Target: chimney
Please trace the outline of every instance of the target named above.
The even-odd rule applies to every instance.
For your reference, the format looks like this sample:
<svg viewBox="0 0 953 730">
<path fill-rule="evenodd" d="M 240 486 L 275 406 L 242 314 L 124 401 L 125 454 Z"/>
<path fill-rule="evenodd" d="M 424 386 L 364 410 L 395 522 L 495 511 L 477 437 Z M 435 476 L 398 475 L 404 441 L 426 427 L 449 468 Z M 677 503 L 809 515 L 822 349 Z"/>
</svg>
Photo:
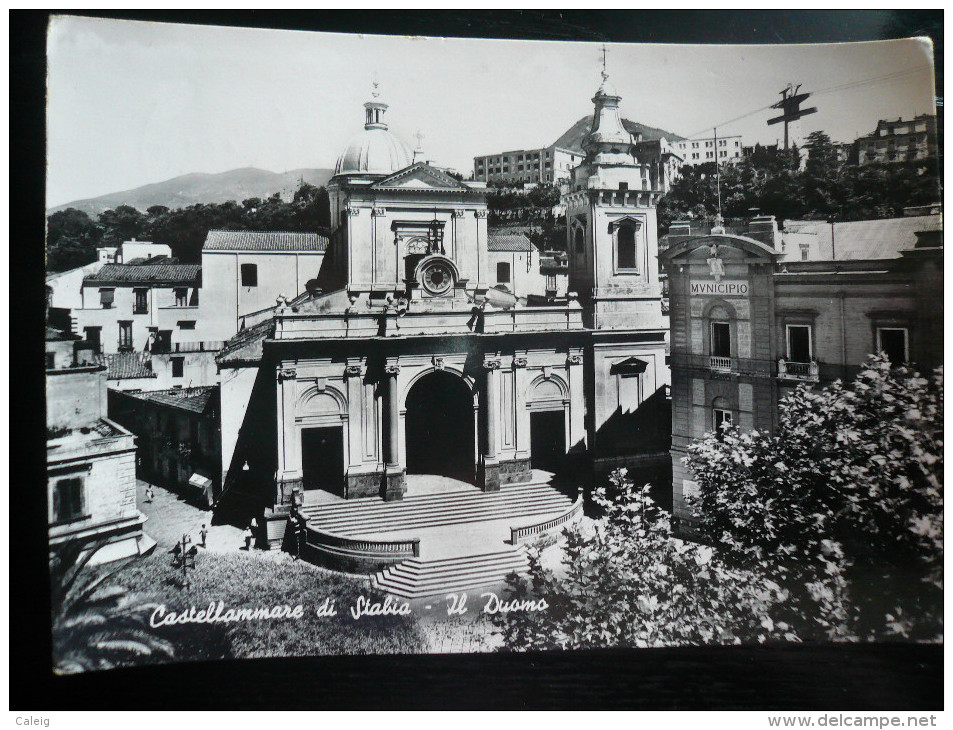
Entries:
<svg viewBox="0 0 953 730">
<path fill-rule="evenodd" d="M 748 236 L 765 244 L 775 249 L 779 249 L 780 236 L 777 223 L 773 215 L 760 215 L 751 219 L 748 225 Z"/>
</svg>

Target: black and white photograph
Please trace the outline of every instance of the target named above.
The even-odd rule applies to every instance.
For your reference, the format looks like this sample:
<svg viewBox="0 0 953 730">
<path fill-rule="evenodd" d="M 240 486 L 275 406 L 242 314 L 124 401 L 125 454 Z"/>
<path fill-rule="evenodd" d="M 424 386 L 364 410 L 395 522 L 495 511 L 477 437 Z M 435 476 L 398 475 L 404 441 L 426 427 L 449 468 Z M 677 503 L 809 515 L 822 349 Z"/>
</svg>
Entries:
<svg viewBox="0 0 953 730">
<path fill-rule="evenodd" d="M 321 656 L 498 654 L 703 647 L 943 643 L 943 342 L 942 115 L 930 38 L 806 45 L 705 45 L 355 34 L 53 15 L 47 29 L 45 335 L 47 501 L 53 673 L 63 675 L 192 662 Z"/>
</svg>

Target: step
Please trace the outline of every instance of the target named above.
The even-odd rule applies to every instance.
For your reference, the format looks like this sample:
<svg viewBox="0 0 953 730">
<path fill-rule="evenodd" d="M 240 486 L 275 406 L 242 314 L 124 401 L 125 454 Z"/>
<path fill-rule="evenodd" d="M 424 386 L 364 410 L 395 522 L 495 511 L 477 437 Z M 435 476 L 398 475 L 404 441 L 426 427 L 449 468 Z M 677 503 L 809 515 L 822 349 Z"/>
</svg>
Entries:
<svg viewBox="0 0 953 730">
<path fill-rule="evenodd" d="M 389 566 L 379 573 L 382 575 L 428 579 L 439 576 L 458 574 L 462 571 L 472 571 L 490 568 L 501 568 L 511 566 L 518 566 L 525 567 L 529 565 L 525 555 L 514 553 L 505 558 L 488 561 L 466 563 L 430 569 L 429 565 L 419 569 L 406 568 L 404 563 L 393 566 Z"/>
<path fill-rule="evenodd" d="M 466 502 L 462 501 L 447 501 L 432 505 L 410 505 L 399 508 L 382 509 L 371 511 L 366 510 L 349 512 L 345 511 L 333 513 L 319 512 L 305 513 L 308 519 L 326 522 L 335 522 L 347 519 L 359 519 L 389 517 L 399 517 L 417 514 L 431 514 L 449 510 L 494 510 L 512 506 L 527 505 L 545 502 L 572 504 L 572 501 L 561 494 L 541 494 L 525 495 L 517 499 L 489 501 Z"/>
<path fill-rule="evenodd" d="M 398 596 L 412 598 L 474 589 L 478 587 L 505 582 L 506 577 L 512 573 L 525 574 L 530 566 L 523 547 L 490 553 L 433 560 L 412 559 L 387 568 L 375 574 L 373 578 L 374 585 L 383 590 Z"/>
<path fill-rule="evenodd" d="M 345 513 L 360 513 L 385 509 L 393 510 L 451 502 L 497 502 L 532 494 L 553 494 L 565 496 L 560 492 L 546 485 L 535 484 L 503 489 L 497 492 L 484 492 L 480 491 L 434 495 L 410 496 L 398 501 L 386 502 L 377 497 L 370 497 L 348 500 L 338 503 L 319 505 L 306 505 L 301 508 L 301 512 L 326 514 Z"/>
<path fill-rule="evenodd" d="M 568 509 L 573 503 L 567 499 L 549 496 L 540 497 L 501 504 L 487 505 L 467 505 L 449 504 L 428 509 L 406 510 L 399 512 L 386 512 L 379 514 L 345 515 L 331 517 L 324 515 L 308 516 L 308 521 L 331 529 L 335 526 L 372 523 L 401 523 L 422 517 L 439 518 L 447 515 L 488 514 L 504 512 L 516 512 L 522 510 L 534 510 L 539 507 L 551 507 L 558 509 L 564 506 Z"/>
<path fill-rule="evenodd" d="M 507 518 L 518 519 L 549 514 L 556 516 L 559 512 L 570 509 L 571 504 L 565 505 L 548 505 L 530 509 L 514 510 L 510 509 L 492 512 L 451 514 L 436 518 L 424 516 L 410 520 L 394 522 L 378 522 L 372 521 L 341 527 L 332 528 L 320 523 L 308 523 L 315 530 L 325 530 L 336 535 L 352 537 L 359 535 L 374 534 L 386 532 L 402 532 L 408 530 L 500 520 Z"/>
</svg>

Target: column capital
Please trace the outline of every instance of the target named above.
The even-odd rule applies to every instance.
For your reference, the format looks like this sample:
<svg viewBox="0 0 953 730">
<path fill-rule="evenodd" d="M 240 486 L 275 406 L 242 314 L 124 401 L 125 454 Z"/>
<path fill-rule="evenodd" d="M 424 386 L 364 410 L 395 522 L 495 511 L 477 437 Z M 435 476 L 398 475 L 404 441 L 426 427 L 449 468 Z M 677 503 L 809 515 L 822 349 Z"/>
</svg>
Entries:
<svg viewBox="0 0 953 730">
<path fill-rule="evenodd" d="M 372 217 L 381 217 L 386 215 L 386 208 L 382 207 L 373 207 L 372 210 Z"/>
<path fill-rule="evenodd" d="M 567 356 L 566 364 L 570 366 L 581 365 L 582 363 L 582 356 L 578 354 L 571 354 Z"/>
<path fill-rule="evenodd" d="M 501 361 L 498 359 L 489 359 L 483 361 L 482 365 L 485 370 L 490 371 L 498 370 L 501 366 Z"/>
<path fill-rule="evenodd" d="M 488 209 L 477 209 L 475 212 L 475 217 L 479 219 L 483 219 L 487 218 L 488 213 Z"/>
<path fill-rule="evenodd" d="M 360 365 L 349 365 L 345 367 L 344 376 L 348 378 L 359 377 L 363 374 L 362 369 Z"/>
<path fill-rule="evenodd" d="M 346 207 L 346 214 L 351 217 L 360 216 L 360 208 L 354 207 Z"/>
<path fill-rule="evenodd" d="M 526 357 L 515 357 L 513 360 L 513 368 L 526 368 L 528 364 L 528 361 Z"/>
<path fill-rule="evenodd" d="M 393 377 L 395 377 L 399 374 L 400 370 L 400 366 L 395 364 L 389 364 L 391 365 L 386 365 L 384 369 L 385 373 Z"/>
<path fill-rule="evenodd" d="M 291 379 L 295 379 L 297 374 L 296 369 L 292 368 L 279 368 L 277 371 L 277 378 L 279 382 Z"/>
<path fill-rule="evenodd" d="M 465 216 L 466 212 L 466 210 L 462 208 L 458 208 L 453 210 L 453 217 L 457 218 L 461 218 Z"/>
</svg>

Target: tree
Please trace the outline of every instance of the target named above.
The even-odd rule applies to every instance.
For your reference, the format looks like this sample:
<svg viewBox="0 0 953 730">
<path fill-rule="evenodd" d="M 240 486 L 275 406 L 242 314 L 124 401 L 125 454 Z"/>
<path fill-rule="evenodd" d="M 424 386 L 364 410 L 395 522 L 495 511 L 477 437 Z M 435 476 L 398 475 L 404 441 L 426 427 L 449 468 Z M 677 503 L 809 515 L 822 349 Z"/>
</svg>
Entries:
<svg viewBox="0 0 953 730">
<path fill-rule="evenodd" d="M 766 564 L 776 581 L 791 594 L 794 612 L 809 616 L 812 602 L 820 608 L 818 627 L 830 636 L 854 636 L 865 639 L 936 639 L 942 629 L 942 372 L 937 370 L 931 383 L 907 368 L 892 368 L 885 355 L 870 357 L 850 388 L 838 382 L 819 390 L 802 385 L 780 402 L 778 427 L 773 434 L 732 430 L 710 435 L 690 446 L 687 462 L 701 490 L 696 505 L 704 536 L 740 568 Z"/>
<path fill-rule="evenodd" d="M 84 572 L 93 556 L 108 543 L 108 538 L 95 541 L 71 540 L 51 550 L 50 568 L 55 670 L 59 675 L 84 671 L 108 669 L 149 660 L 172 660 L 174 656 L 173 644 L 148 629 L 146 615 L 156 606 L 148 603 L 134 604 L 124 587 L 109 585 L 109 580 L 128 564 L 126 560 L 95 577 Z"/>
<path fill-rule="evenodd" d="M 51 214 L 47 220 L 47 270 L 51 272 L 65 271 L 96 261 L 96 249 L 100 244 L 102 237 L 102 230 L 86 213 L 73 207 Z"/>
<path fill-rule="evenodd" d="M 609 485 L 595 489 L 592 501 L 605 512 L 590 533 L 576 526 L 565 531 L 564 576 L 559 576 L 541 566 L 538 555 L 531 552 L 530 582 L 511 575 L 506 602 L 546 601 L 545 609 L 493 614 L 492 621 L 503 636 L 503 650 L 578 649 L 613 647 L 643 647 L 700 644 L 724 644 L 798 638 L 789 625 L 772 620 L 773 607 L 787 598 L 782 588 L 752 571 L 732 568 L 711 547 L 685 542 L 671 537 L 669 516 L 652 500 L 649 486 L 636 487 L 623 470 L 613 473 Z"/>
</svg>

